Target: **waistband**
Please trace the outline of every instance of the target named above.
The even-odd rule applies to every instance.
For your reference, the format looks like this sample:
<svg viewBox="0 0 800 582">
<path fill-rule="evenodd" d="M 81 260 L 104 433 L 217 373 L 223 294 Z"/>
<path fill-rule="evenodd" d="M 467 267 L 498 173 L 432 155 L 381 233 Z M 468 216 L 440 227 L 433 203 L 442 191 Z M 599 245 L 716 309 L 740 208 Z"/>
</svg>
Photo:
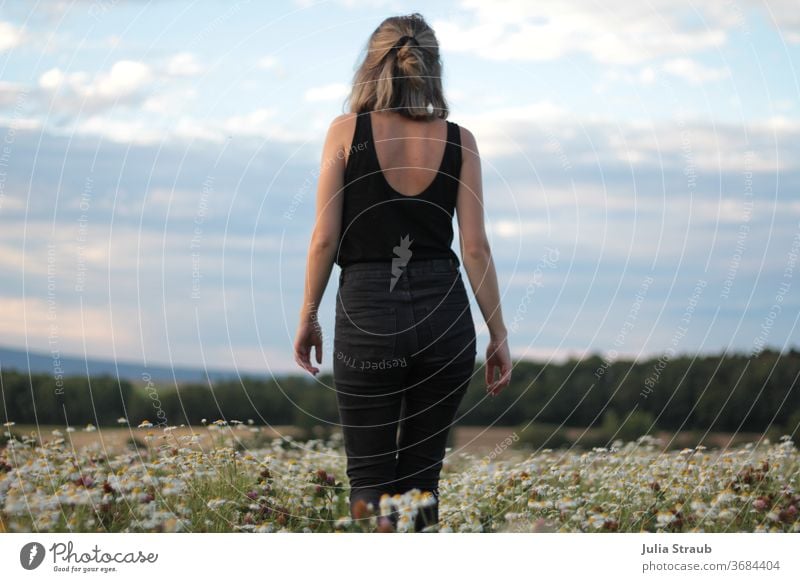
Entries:
<svg viewBox="0 0 800 582">
<path fill-rule="evenodd" d="M 458 261 L 451 257 L 449 258 L 438 258 L 411 260 L 405 265 L 398 265 L 404 272 L 416 274 L 435 273 L 454 273 L 458 271 Z M 353 263 L 345 266 L 340 269 L 342 274 L 371 272 L 391 274 L 393 265 L 391 260 L 385 261 L 369 261 Z"/>
</svg>

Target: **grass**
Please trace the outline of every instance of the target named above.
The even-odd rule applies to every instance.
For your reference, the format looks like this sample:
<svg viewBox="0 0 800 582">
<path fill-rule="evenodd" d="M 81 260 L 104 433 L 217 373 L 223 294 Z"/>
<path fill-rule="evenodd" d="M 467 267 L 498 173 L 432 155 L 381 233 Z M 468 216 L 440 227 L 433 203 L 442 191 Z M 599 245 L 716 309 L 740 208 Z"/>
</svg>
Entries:
<svg viewBox="0 0 800 582">
<path fill-rule="evenodd" d="M 243 447 L 244 435 L 260 432 L 260 427 L 221 423 L 190 432 L 167 429 L 130 429 L 138 442 L 146 445 L 111 453 L 97 441 L 79 448 L 62 433 L 45 440 L 26 436 L 9 441 L 0 452 L 0 528 L 4 531 L 90 532 L 373 531 L 379 526 L 373 514 L 354 520 L 348 514 L 346 463 L 340 435 L 308 441 L 272 437 L 268 432 Z M 454 452 L 446 460 L 440 485 L 440 531 L 564 531 L 577 532 L 699 531 L 710 532 L 755 531 L 800 532 L 799 509 L 800 453 L 788 436 L 775 443 L 763 441 L 725 449 L 691 448 L 663 451 L 662 443 L 650 436 L 627 442 L 616 441 L 610 448 L 524 451 L 509 449 L 494 458 L 467 452 Z M 416 511 L 429 500 L 416 492 L 383 500 L 399 512 L 398 530 L 411 531 Z"/>
</svg>

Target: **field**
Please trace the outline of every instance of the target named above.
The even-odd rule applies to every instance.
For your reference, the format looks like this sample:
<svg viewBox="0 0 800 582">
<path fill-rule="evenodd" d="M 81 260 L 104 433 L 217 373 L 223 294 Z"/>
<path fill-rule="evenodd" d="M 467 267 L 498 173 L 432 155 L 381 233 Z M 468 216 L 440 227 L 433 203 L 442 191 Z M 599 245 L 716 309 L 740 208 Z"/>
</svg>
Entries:
<svg viewBox="0 0 800 582">
<path fill-rule="evenodd" d="M 307 441 L 277 437 L 287 430 L 221 423 L 197 428 L 125 428 L 28 435 L 30 427 L 11 427 L 21 440 L 10 440 L 0 452 L 0 531 L 179 531 L 183 532 L 274 531 L 375 531 L 377 524 L 373 514 L 354 521 L 348 516 L 345 462 L 339 435 Z M 689 448 L 663 451 L 663 443 L 652 437 L 592 450 L 518 450 L 510 429 L 459 429 L 443 470 L 441 486 L 440 531 L 569 531 L 592 532 L 686 531 L 724 532 L 751 531 L 800 532 L 800 453 L 788 436 L 775 443 L 764 441 L 723 449 Z M 385 499 L 386 507 L 399 510 L 398 531 L 411 531 L 415 513 L 429 498 L 414 493 Z"/>
</svg>

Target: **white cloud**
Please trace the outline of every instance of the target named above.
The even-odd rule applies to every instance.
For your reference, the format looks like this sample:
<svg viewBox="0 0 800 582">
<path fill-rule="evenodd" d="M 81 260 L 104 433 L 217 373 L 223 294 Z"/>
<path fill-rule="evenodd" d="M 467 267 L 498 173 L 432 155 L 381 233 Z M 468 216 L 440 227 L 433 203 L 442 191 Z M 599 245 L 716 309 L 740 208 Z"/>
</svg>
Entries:
<svg viewBox="0 0 800 582">
<path fill-rule="evenodd" d="M 39 85 L 42 89 L 51 90 L 55 90 L 64 82 L 65 76 L 58 68 L 53 68 L 42 74 L 39 79 Z"/>
<path fill-rule="evenodd" d="M 22 44 L 24 38 L 24 34 L 22 30 L 7 22 L 0 21 L 0 52 L 3 52 L 7 50 L 12 49 Z"/>
<path fill-rule="evenodd" d="M 12 105 L 19 99 L 25 88 L 22 84 L 0 81 L 0 107 Z"/>
<path fill-rule="evenodd" d="M 148 97 L 142 105 L 142 110 L 163 115 L 176 115 L 185 112 L 188 104 L 197 98 L 197 91 L 193 86 L 185 89 L 173 92 L 163 92 L 159 94 Z"/>
<path fill-rule="evenodd" d="M 259 108 L 247 114 L 238 116 L 232 116 L 224 120 L 221 127 L 226 131 L 234 134 L 241 135 L 263 134 L 268 132 L 272 124 L 271 121 L 275 116 L 276 112 L 274 109 L 263 108 Z"/>
<path fill-rule="evenodd" d="M 790 153 L 789 144 L 800 143 L 800 121 L 781 116 L 741 123 L 709 122 L 703 119 L 687 117 L 673 120 L 622 121 L 618 119 L 572 114 L 559 105 L 548 101 L 541 101 L 513 108 L 500 108 L 462 116 L 460 123 L 475 134 L 479 151 L 484 159 L 484 175 L 495 173 L 494 164 L 499 164 L 503 159 L 514 160 L 526 165 L 560 168 L 566 176 L 581 171 L 592 172 L 607 165 L 622 163 L 640 168 L 647 166 L 667 171 L 684 170 L 690 164 L 694 170 L 715 173 L 727 171 L 738 173 L 746 167 L 755 172 L 786 171 L 800 167 L 797 157 Z M 776 148 L 780 143 L 780 156 Z"/>
<path fill-rule="evenodd" d="M 644 84 L 652 84 L 656 79 L 656 73 L 653 68 L 648 66 L 642 69 L 639 74 L 639 80 Z"/>
<path fill-rule="evenodd" d="M 270 70 L 275 69 L 278 65 L 278 60 L 275 56 L 268 55 L 261 58 L 258 62 L 256 67 L 266 70 Z"/>
<path fill-rule="evenodd" d="M 4 323 L 0 338 L 4 344 L 24 346 L 30 342 L 31 349 L 39 349 L 50 350 L 47 340 L 54 332 L 57 336 L 57 347 L 82 351 L 81 346 L 85 345 L 88 351 L 93 354 L 108 354 L 111 337 L 118 349 L 128 349 L 134 347 L 136 338 L 135 327 L 129 325 L 137 320 L 131 316 L 124 318 L 120 316 L 121 308 L 115 308 L 115 320 L 122 323 L 113 328 L 109 309 L 104 306 L 92 306 L 76 307 L 60 305 L 55 312 L 50 312 L 47 300 L 33 297 L 22 299 L 15 297 L 2 297 L 0 301 L 0 316 Z"/>
<path fill-rule="evenodd" d="M 101 73 L 92 77 L 85 71 L 67 73 L 56 67 L 44 72 L 39 79 L 39 87 L 53 97 L 53 105 L 62 110 L 74 111 L 82 108 L 86 110 L 97 110 L 135 97 L 140 94 L 153 78 L 151 68 L 145 63 L 129 60 L 120 60 L 115 63 L 108 72 Z"/>
<path fill-rule="evenodd" d="M 347 84 L 341 83 L 334 83 L 326 85 L 310 88 L 305 93 L 304 97 L 307 102 L 311 102 L 330 101 L 344 98 L 348 93 L 350 88 Z"/>
<path fill-rule="evenodd" d="M 19 211 L 25 209 L 25 201 L 19 197 L 10 195 L 0 190 L 0 215 L 2 215 L 3 211 Z"/>
<path fill-rule="evenodd" d="M 36 130 L 43 127 L 42 123 L 40 119 L 23 117 L 12 117 L 0 116 L 0 127 L 12 127 L 16 130 Z"/>
<path fill-rule="evenodd" d="M 86 98 L 118 99 L 129 95 L 140 89 L 151 80 L 150 66 L 140 62 L 128 60 L 121 60 L 114 64 L 108 74 L 99 75 L 93 83 L 82 87 L 82 93 Z"/>
<path fill-rule="evenodd" d="M 694 60 L 687 58 L 677 58 L 665 62 L 662 67 L 665 72 L 674 76 L 681 78 L 691 84 L 697 85 L 705 83 L 724 79 L 730 77 L 730 70 L 727 68 L 714 68 L 703 65 Z"/>
<path fill-rule="evenodd" d="M 202 65 L 198 62 L 193 54 L 188 52 L 181 52 L 170 58 L 166 65 L 165 70 L 167 75 L 175 77 L 189 77 L 198 75 L 202 73 L 203 69 Z"/>
<path fill-rule="evenodd" d="M 487 220 L 487 232 L 490 238 L 497 237 L 516 240 L 522 237 L 538 237 L 547 232 L 548 227 L 546 219 L 532 220 L 523 220 L 517 219 L 502 219 L 495 221 Z"/>
<path fill-rule="evenodd" d="M 267 71 L 269 71 L 279 77 L 286 77 L 286 71 L 277 58 L 271 55 L 267 55 L 259 59 L 256 63 L 256 68 Z"/>
<path fill-rule="evenodd" d="M 166 137 L 165 133 L 149 123 L 141 116 L 133 120 L 112 119 L 104 115 L 93 115 L 78 122 L 75 129 L 77 133 L 87 135 L 97 135 L 118 143 L 127 143 L 145 145 L 158 143 Z"/>
<path fill-rule="evenodd" d="M 595 350 L 590 348 L 568 348 L 552 347 L 554 348 L 525 346 L 519 347 L 515 345 L 511 350 L 512 356 L 516 359 L 529 359 L 544 362 L 548 362 L 556 364 L 562 364 L 572 359 L 583 359 L 595 353 Z M 482 333 L 486 325 L 477 322 L 480 328 Z M 524 326 L 520 326 L 519 335 L 522 330 Z"/>
<path fill-rule="evenodd" d="M 498 0 L 488 3 L 477 0 L 466 0 L 461 4 L 471 17 L 467 23 L 454 18 L 434 22 L 433 26 L 444 49 L 475 54 L 490 60 L 546 61 L 577 53 L 587 53 L 599 62 L 613 64 L 635 64 L 659 57 L 682 54 L 720 46 L 726 42 L 726 29 L 717 19 L 706 19 L 690 29 L 684 23 L 693 8 L 692 4 L 661 0 L 638 4 L 622 0 L 609 0 L 601 6 L 580 0 L 542 0 L 535 2 L 520 0 Z"/>
<path fill-rule="evenodd" d="M 768 19 L 772 21 L 783 34 L 790 43 L 800 43 L 800 11 L 796 0 L 763 0 L 763 3 L 756 0 L 752 0 L 767 11 Z"/>
<path fill-rule="evenodd" d="M 277 142 L 300 144 L 319 140 L 319 133 L 299 128 L 289 120 L 282 123 L 277 120 L 277 110 L 269 108 L 260 108 L 244 114 L 231 116 L 221 119 L 196 118 L 189 115 L 173 115 L 176 111 L 173 101 L 147 100 L 147 110 L 159 114 L 156 118 L 139 113 L 119 115 L 102 112 L 75 120 L 72 124 L 59 128 L 58 134 L 68 134 L 72 133 L 101 136 L 110 141 L 142 145 L 151 145 L 174 140 L 196 140 L 220 144 L 233 137 L 262 139 Z"/>
<path fill-rule="evenodd" d="M 462 116 L 463 124 L 474 133 L 477 139 L 479 134 L 478 148 L 481 155 L 498 156 L 520 154 L 521 146 L 514 138 L 517 129 L 522 126 L 529 126 L 544 123 L 553 123 L 562 122 L 567 119 L 568 111 L 561 106 L 547 100 L 543 100 L 520 106 L 487 109 L 478 114 L 466 115 Z"/>
</svg>

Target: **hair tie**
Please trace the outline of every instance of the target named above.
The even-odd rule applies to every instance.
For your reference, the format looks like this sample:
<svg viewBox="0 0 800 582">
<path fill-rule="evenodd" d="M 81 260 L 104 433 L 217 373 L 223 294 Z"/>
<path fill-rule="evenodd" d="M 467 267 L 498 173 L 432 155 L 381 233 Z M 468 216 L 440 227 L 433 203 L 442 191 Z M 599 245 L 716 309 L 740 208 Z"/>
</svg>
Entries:
<svg viewBox="0 0 800 582">
<path fill-rule="evenodd" d="M 396 42 L 390 50 L 395 52 L 409 41 L 413 41 L 414 43 L 418 45 L 418 43 L 415 37 L 407 35 L 404 35 Z"/>
</svg>

